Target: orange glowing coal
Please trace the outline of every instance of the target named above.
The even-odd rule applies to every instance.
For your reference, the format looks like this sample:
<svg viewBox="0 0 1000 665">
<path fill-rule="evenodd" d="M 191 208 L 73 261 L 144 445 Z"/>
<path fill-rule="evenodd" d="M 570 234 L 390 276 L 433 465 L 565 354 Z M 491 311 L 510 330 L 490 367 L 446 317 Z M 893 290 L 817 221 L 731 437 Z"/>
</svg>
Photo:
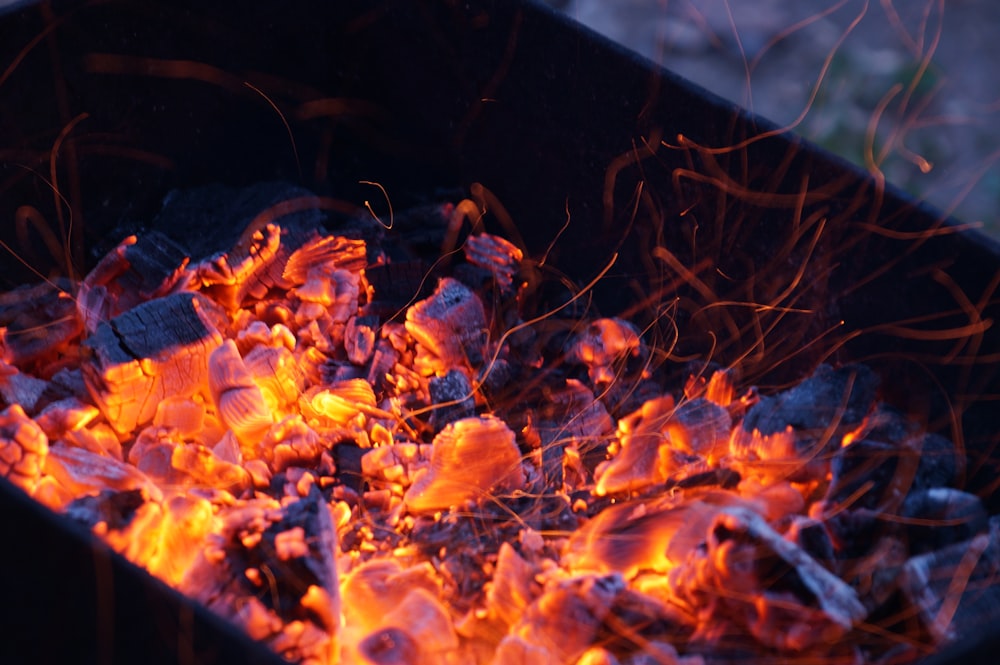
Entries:
<svg viewBox="0 0 1000 665">
<path fill-rule="evenodd" d="M 452 271 L 401 307 L 383 304 L 371 274 L 386 267 L 392 232 L 379 227 L 340 235 L 273 222 L 249 229 L 231 251 L 171 266 L 152 284 L 137 278 L 143 239 L 129 238 L 96 267 L 74 294 L 41 285 L 1 296 L 0 474 L 39 501 L 88 527 L 134 563 L 244 628 L 250 636 L 297 663 L 587 664 L 700 663 L 741 653 L 769 661 L 863 662 L 888 654 L 909 660 L 962 634 L 964 588 L 986 588 L 987 569 L 955 561 L 949 550 L 975 538 L 983 562 L 997 557 L 996 524 L 952 484 L 960 471 L 954 449 L 878 403 L 873 373 L 861 366 L 821 367 L 801 385 L 770 396 L 739 388 L 733 371 L 710 372 L 677 390 L 661 381 L 639 328 L 619 318 L 566 321 L 561 336 L 537 336 L 520 308 L 522 250 L 501 237 L 470 235 Z M 26 331 L 40 310 L 65 323 L 46 344 Z M 968 527 L 920 541 L 911 526 L 934 521 Z M 902 552 L 873 570 L 869 552 Z"/>
</svg>

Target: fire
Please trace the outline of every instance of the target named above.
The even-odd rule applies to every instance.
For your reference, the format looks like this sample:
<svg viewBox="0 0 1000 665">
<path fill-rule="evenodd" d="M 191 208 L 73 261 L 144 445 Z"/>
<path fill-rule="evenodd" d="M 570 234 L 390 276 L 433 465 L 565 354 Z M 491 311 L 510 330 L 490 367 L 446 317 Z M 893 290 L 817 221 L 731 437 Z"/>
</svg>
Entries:
<svg viewBox="0 0 1000 665">
<path fill-rule="evenodd" d="M 905 526 L 886 531 L 881 520 L 918 525 L 926 514 L 969 528 L 939 534 L 942 569 L 978 581 L 988 574 L 966 556 L 953 563 L 942 552 L 967 538 L 995 554 L 995 527 L 953 483 L 960 465 L 949 443 L 925 434 L 877 402 L 876 378 L 865 366 L 821 367 L 802 384 L 775 395 L 739 394 L 734 373 L 724 369 L 689 379 L 681 391 L 659 383 L 641 330 L 613 317 L 571 323 L 559 349 L 541 347 L 518 309 L 520 248 L 485 232 L 467 238 L 464 263 L 402 308 L 382 304 L 369 273 L 388 264 L 389 231 L 368 229 L 339 235 L 273 221 L 247 231 L 230 252 L 172 266 L 140 292 L 134 288 L 144 240 L 130 237 L 99 264 L 76 293 L 77 314 L 50 346 L 14 337 L 15 319 L 7 319 L 0 377 L 6 407 L 0 415 L 0 474 L 46 505 L 85 525 L 133 562 L 244 628 L 248 634 L 294 661 L 315 663 L 698 663 L 735 647 L 773 657 L 876 656 L 913 641 L 866 630 L 865 623 L 894 592 L 924 619 L 933 645 L 951 638 L 950 620 L 961 615 L 961 589 L 916 590 L 930 563 Z M 907 551 L 876 586 L 867 585 L 851 535 L 858 531 Z M 887 452 L 884 461 L 857 458 L 866 447 Z M 28 292 L 65 307 L 65 293 Z"/>
</svg>

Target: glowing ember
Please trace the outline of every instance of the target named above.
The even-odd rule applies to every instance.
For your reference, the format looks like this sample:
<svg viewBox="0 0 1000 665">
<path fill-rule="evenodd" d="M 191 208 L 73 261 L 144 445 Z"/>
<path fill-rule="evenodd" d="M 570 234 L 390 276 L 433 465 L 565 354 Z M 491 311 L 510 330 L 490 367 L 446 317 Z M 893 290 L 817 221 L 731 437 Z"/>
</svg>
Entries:
<svg viewBox="0 0 1000 665">
<path fill-rule="evenodd" d="M 561 342 L 538 341 L 519 308 L 521 250 L 503 238 L 482 234 L 467 238 L 464 261 L 402 308 L 382 303 L 368 272 L 385 266 L 393 232 L 359 222 L 334 235 L 297 225 L 250 228 L 229 252 L 168 266 L 157 276 L 135 274 L 149 240 L 129 238 L 103 261 L 78 289 L 75 313 L 67 296 L 44 286 L 0 296 L 4 324 L 0 384 L 0 474 L 43 503 L 86 525 L 116 550 L 292 660 L 313 663 L 696 663 L 750 653 L 773 659 L 910 660 L 975 628 L 966 589 L 990 595 L 1000 540 L 977 498 L 949 487 L 959 476 L 963 460 L 949 442 L 924 432 L 876 401 L 877 379 L 865 366 L 821 367 L 801 385 L 768 397 L 739 387 L 727 370 L 672 388 L 659 378 L 640 330 L 621 318 L 568 321 Z M 17 333 L 40 310 L 70 314 L 47 345 Z"/>
</svg>

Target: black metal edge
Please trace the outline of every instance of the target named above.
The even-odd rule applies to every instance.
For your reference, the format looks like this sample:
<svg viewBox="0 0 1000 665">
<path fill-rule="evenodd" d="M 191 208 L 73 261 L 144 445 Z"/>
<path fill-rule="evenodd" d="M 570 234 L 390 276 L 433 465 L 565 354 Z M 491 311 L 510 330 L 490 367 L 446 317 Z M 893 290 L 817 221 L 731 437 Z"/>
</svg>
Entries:
<svg viewBox="0 0 1000 665">
<path fill-rule="evenodd" d="M 554 164 L 545 154 L 550 146 L 567 151 L 560 156 L 575 163 L 552 178 L 555 194 L 541 197 L 534 216 L 561 221 L 565 200 L 575 198 L 574 217 L 600 231 L 602 227 L 601 191 L 603 180 L 591 174 L 578 183 L 573 181 L 578 171 L 606 167 L 608 160 L 627 148 L 630 139 L 648 132 L 650 118 L 680 99 L 693 108 L 666 113 L 661 117 L 687 123 L 706 136 L 725 136 L 732 140 L 761 129 L 765 122 L 748 116 L 732 104 L 714 99 L 678 77 L 665 77 L 642 60 L 599 39 L 580 31 L 564 32 L 557 17 L 535 6 L 485 2 L 467 3 L 462 10 L 451 4 L 423 2 L 407 8 L 394 7 L 401 12 L 396 19 L 386 18 L 385 3 L 369 10 L 377 14 L 367 31 L 362 23 L 354 26 L 367 37 L 352 44 L 368 54 L 382 46 L 371 39 L 379 30 L 409 46 L 436 35 L 418 31 L 442 13 L 464 13 L 467 27 L 475 24 L 476 11 L 499 24 L 481 49 L 479 63 L 464 86 L 437 86 L 436 106 L 421 111 L 413 85 L 402 85 L 400 89 L 377 91 L 378 86 L 356 85 L 357 90 L 367 89 L 389 103 L 404 101 L 402 115 L 415 112 L 417 116 L 396 125 L 397 136 L 414 127 L 427 127 L 427 135 L 400 161 L 405 164 L 428 163 L 437 170 L 432 180 L 443 174 L 462 182 L 485 181 L 500 191 L 538 191 L 530 183 L 548 175 L 544 173 L 504 178 L 502 165 L 487 164 L 510 134 L 492 134 L 495 127 L 525 129 L 541 167 Z M 860 249 L 857 265 L 841 267 L 824 292 L 837 295 L 835 308 L 821 315 L 827 322 L 842 316 L 858 331 L 884 320 L 903 318 L 915 311 L 926 312 L 950 301 L 938 282 L 922 267 L 935 264 L 975 299 L 987 294 L 998 256 L 996 245 L 972 233 L 964 232 L 903 245 L 885 240 L 883 236 L 866 237 L 869 248 Z M 594 124 L 592 118 L 560 129 L 552 140 L 530 131 L 532 122 L 511 120 L 535 100 L 523 101 L 497 118 L 470 118 L 469 111 L 476 106 L 475 93 L 485 88 L 504 61 L 505 46 L 517 21 L 534 36 L 529 41 L 537 46 L 545 33 L 564 50 L 559 57 L 584 69 L 596 67 L 611 90 L 641 98 L 639 104 L 626 98 L 624 111 L 601 107 L 594 86 L 577 74 L 573 80 L 583 85 L 569 90 L 555 78 L 547 90 L 537 91 L 570 97 L 529 114 L 535 120 L 564 113 L 572 102 L 584 102 L 580 112 L 601 118 L 610 137 L 595 137 L 575 149 L 571 145 L 587 133 L 579 128 Z M 976 411 L 966 429 L 982 437 L 981 444 L 989 451 L 996 442 L 996 417 L 986 396 L 998 394 L 995 363 L 986 363 L 981 367 L 935 367 L 929 372 L 932 383 L 953 387 L 975 384 L 979 393 L 971 395 L 970 408 Z M 779 159 L 792 146 L 798 151 L 796 164 L 806 164 L 818 181 L 847 175 L 845 188 L 871 193 L 874 185 L 865 173 L 799 140 L 777 137 L 753 146 L 742 157 L 744 161 L 764 160 L 769 151 Z M 836 222 L 842 227 L 832 244 L 840 243 L 847 231 L 859 229 L 858 220 L 883 219 L 892 231 L 924 230 L 952 224 L 927 207 L 912 203 L 888 187 L 874 216 L 869 205 L 852 211 L 849 219 Z M 845 340 L 841 351 L 833 358 L 879 360 L 884 356 L 925 354 L 942 358 L 940 347 L 875 334 Z M 608 256 L 606 238 L 599 232 L 574 255 L 591 258 Z M 385 52 L 373 68 L 384 78 L 402 61 Z M 890 272 L 857 288 L 856 284 L 885 262 L 895 263 Z M 515 219 L 527 219 L 526 207 L 505 195 L 500 198 L 513 209 Z M 437 57 L 417 56 L 409 49 L 414 66 L 428 62 L 442 66 L 440 43 Z M 474 53 L 475 38 L 450 50 L 448 57 Z M 365 67 L 350 67 L 337 78 L 358 83 Z M 770 228 L 787 228 L 774 216 L 763 215 L 759 223 Z M 998 348 L 994 329 L 981 342 L 986 351 Z M 530 77 L 520 83 L 522 93 L 547 77 Z M 831 249 L 828 259 L 832 267 L 845 259 L 845 254 Z M 988 302 L 982 316 L 995 320 L 997 305 Z M 667 228 L 663 231 L 682 245 L 690 239 Z M 835 196 L 838 212 L 851 209 L 843 196 Z M 524 165 L 529 151 L 517 146 L 517 162 Z M 293 2 L 287 17 L 294 17 L 306 4 Z M 531 240 L 543 246 L 550 237 L 542 233 Z M 888 361 L 881 371 L 890 373 L 899 367 Z M 618 187 L 625 194 L 638 177 Z M 412 156 L 428 147 L 418 160 Z M 358 7 L 344 9 L 345 17 Z M 663 99 L 667 88 L 673 99 Z M 604 299 L 615 301 L 614 291 Z M 658 92 L 649 85 L 664 85 Z M 669 175 L 671 166 L 659 170 Z M 913 280 L 900 283 L 904 276 Z"/>
<path fill-rule="evenodd" d="M 764 116 L 710 90 L 697 82 L 690 79 L 608 37 L 568 15 L 555 9 L 540 0 L 523 0 L 523 4 L 565 30 L 582 33 L 609 53 L 614 53 L 622 62 L 632 62 L 634 67 L 655 72 L 658 77 L 671 83 L 672 87 L 688 90 L 694 96 L 699 98 L 712 107 L 724 109 L 733 114 L 738 123 L 752 128 L 755 133 L 778 133 L 784 141 L 802 146 L 807 151 L 821 156 L 831 169 L 851 173 L 858 181 L 872 181 L 872 174 L 859 165 L 842 156 L 821 147 L 814 142 L 797 134 L 794 129 L 783 126 Z M 987 247 L 990 253 L 1000 259 L 1000 241 L 984 233 L 978 228 L 943 212 L 936 206 L 907 192 L 891 182 L 885 182 L 883 186 L 888 197 L 899 201 L 912 208 L 917 216 L 925 220 L 940 220 L 946 226 L 961 229 L 961 233 L 973 244 Z"/>
<path fill-rule="evenodd" d="M 0 477 L 0 513 L 5 534 L 0 572 L 0 584 L 7 598 L 3 610 L 4 637 L 0 642 L 0 661 L 5 663 L 76 664 L 146 663 L 168 665 L 220 665 L 234 663 L 277 665 L 287 662 L 249 638 L 242 631 L 127 561 L 86 529 L 46 509 L 7 481 Z"/>
</svg>

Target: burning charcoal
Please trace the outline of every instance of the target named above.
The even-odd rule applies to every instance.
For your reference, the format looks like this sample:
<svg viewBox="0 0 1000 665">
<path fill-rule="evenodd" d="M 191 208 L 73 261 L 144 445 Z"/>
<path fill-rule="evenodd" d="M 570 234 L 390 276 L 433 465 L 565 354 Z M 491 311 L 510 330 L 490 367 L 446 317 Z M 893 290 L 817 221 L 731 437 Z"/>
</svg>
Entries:
<svg viewBox="0 0 1000 665">
<path fill-rule="evenodd" d="M 269 325 L 261 320 L 252 320 L 238 330 L 236 337 L 236 341 L 241 353 L 246 354 L 257 348 L 263 347 L 279 349 L 283 348 L 290 351 L 295 350 L 296 342 L 294 334 L 286 325 L 279 323 Z"/>
<path fill-rule="evenodd" d="M 675 488 L 683 490 L 698 488 L 717 487 L 727 490 L 737 488 L 742 480 L 738 472 L 725 468 L 719 468 L 700 472 L 696 472 L 689 475 L 669 478 L 664 485 L 664 490 L 671 490 Z"/>
<path fill-rule="evenodd" d="M 576 665 L 620 665 L 620 661 L 609 651 L 602 647 L 591 647 L 584 652 L 576 662 Z"/>
<path fill-rule="evenodd" d="M 571 342 L 567 351 L 567 360 L 585 365 L 592 384 L 596 386 L 606 386 L 615 382 L 624 371 L 626 361 L 630 358 L 640 357 L 645 351 L 638 329 L 632 323 L 616 318 L 605 318 L 591 322 L 585 331 L 577 335 Z"/>
<path fill-rule="evenodd" d="M 41 475 L 49 449 L 48 439 L 42 429 L 33 421 L 29 419 L 20 405 L 14 404 L 5 409 L 0 415 L 0 474 L 31 495 Z"/>
<path fill-rule="evenodd" d="M 75 496 L 81 496 L 109 489 L 121 491 L 140 490 L 153 501 L 162 501 L 162 492 L 148 476 L 134 467 L 121 461 L 84 450 L 60 445 L 53 445 L 49 449 L 45 462 L 44 471 Z"/>
<path fill-rule="evenodd" d="M 420 653 L 426 658 L 431 659 L 435 656 L 443 656 L 456 650 L 459 643 L 450 617 L 447 610 L 442 604 L 437 594 L 420 587 L 411 590 L 382 617 L 383 626 L 405 629 L 414 639 L 419 646 Z"/>
<path fill-rule="evenodd" d="M 205 405 L 198 400 L 187 397 L 169 397 L 157 404 L 157 409 L 152 422 L 152 427 L 175 431 L 181 436 L 187 438 L 196 438 L 200 436 L 203 443 L 207 444 L 219 440 L 225 432 L 225 427 L 218 419 L 212 418 L 206 413 Z M 142 438 L 145 429 L 136 438 Z"/>
<path fill-rule="evenodd" d="M 789 540 L 797 545 L 808 555 L 828 569 L 832 570 L 836 556 L 833 543 L 829 532 L 823 523 L 817 520 L 802 516 L 794 517 L 791 526 L 785 536 Z"/>
<path fill-rule="evenodd" d="M 19 371 L 17 368 L 0 359 L 0 397 L 5 405 L 19 404 L 28 412 L 33 413 L 48 385 L 47 382 Z"/>
<path fill-rule="evenodd" d="M 97 423 L 84 428 L 67 430 L 58 438 L 62 443 L 68 446 L 81 448 L 102 456 L 107 456 L 120 460 L 124 458 L 122 446 L 118 436 L 107 423 Z"/>
<path fill-rule="evenodd" d="M 345 348 L 349 360 L 356 365 L 366 365 L 371 358 L 375 349 L 376 335 L 378 327 L 378 317 L 370 316 L 355 316 L 348 320 L 345 332 Z"/>
<path fill-rule="evenodd" d="M 268 460 L 274 472 L 281 472 L 293 466 L 307 467 L 314 465 L 321 455 L 328 447 L 328 442 L 305 423 L 300 415 L 296 414 L 285 418 L 271 427 L 260 445 L 262 457 Z"/>
<path fill-rule="evenodd" d="M 327 318 L 335 324 L 345 325 L 356 312 L 360 293 L 360 280 L 358 274 L 342 269 L 334 269 L 327 272 L 315 267 L 309 274 L 309 280 L 288 292 L 303 303 L 296 311 L 296 321 L 301 326 L 306 322 L 318 320 L 322 317 Z"/>
<path fill-rule="evenodd" d="M 628 664 L 648 663 L 654 665 L 661 662 L 678 663 L 688 662 L 694 665 L 697 661 L 678 660 L 677 653 L 670 644 L 683 644 L 691 638 L 693 631 L 689 618 L 673 607 L 648 594 L 627 588 L 615 596 L 609 612 L 603 622 L 596 640 Z M 656 660 L 661 655 L 665 660 Z"/>
<path fill-rule="evenodd" d="M 340 441 L 333 446 L 331 451 L 339 483 L 344 487 L 356 493 L 361 493 L 364 485 L 363 472 L 363 457 L 367 452 L 353 441 Z"/>
<path fill-rule="evenodd" d="M 233 340 L 227 340 L 210 354 L 208 383 L 211 394 L 220 418 L 242 444 L 250 448 L 260 440 L 273 423 L 273 416 L 265 401 L 264 396 L 244 362 Z"/>
<path fill-rule="evenodd" d="M 1000 573 L 1000 521 L 995 517 L 990 520 L 989 529 L 967 541 L 911 558 L 903 567 L 899 579 L 899 587 L 911 610 L 916 612 L 925 630 L 937 643 L 970 640 L 986 631 L 993 631 L 1000 619 L 1000 588 L 995 581 Z"/>
<path fill-rule="evenodd" d="M 516 625 L 527 605 L 537 593 L 533 588 L 535 584 L 534 580 L 535 568 L 519 555 L 509 543 L 502 543 L 497 556 L 496 570 L 487 592 L 486 606 L 491 615 L 508 627 Z"/>
<path fill-rule="evenodd" d="M 171 484 L 182 485 L 203 486 L 207 485 L 228 491 L 236 496 L 252 486 L 250 474 L 240 466 L 222 459 L 214 451 L 197 444 L 173 445 L 171 456 L 171 467 L 189 478 L 186 483 L 176 482 Z"/>
<path fill-rule="evenodd" d="M 617 445 L 613 443 L 609 451 L 613 456 L 611 460 L 598 466 L 595 472 L 596 487 L 594 491 L 598 496 L 637 491 L 666 481 L 685 466 L 702 464 L 700 458 L 685 453 L 683 448 L 690 448 L 690 442 L 696 440 L 710 442 L 697 444 L 710 450 L 714 445 L 715 430 L 713 424 L 697 425 L 711 435 L 693 434 L 696 430 L 676 420 L 676 410 L 672 397 L 665 396 L 644 402 L 640 410 L 618 421 Z"/>
<path fill-rule="evenodd" d="M 295 287 L 288 292 L 303 303 L 296 310 L 297 325 L 303 326 L 308 322 L 323 321 L 325 326 L 336 329 L 321 331 L 338 339 L 350 318 L 357 314 L 360 295 L 368 289 L 363 275 L 367 262 L 367 252 L 365 242 L 336 236 L 317 237 L 299 249 L 288 259 L 282 278 Z M 318 342 L 322 336 L 314 332 L 311 337 Z"/>
<path fill-rule="evenodd" d="M 434 663 L 455 652 L 459 644 L 450 616 L 439 598 L 441 592 L 429 567 L 419 566 L 404 569 L 394 560 L 382 560 L 365 563 L 349 575 L 342 588 L 344 598 L 345 654 L 345 662 L 397 662 L 390 660 L 371 660 L 376 656 L 384 658 L 399 651 L 396 647 L 386 650 L 387 645 L 379 643 L 379 637 L 390 633 L 405 636 L 408 651 L 413 658 L 405 663 Z M 364 636 L 353 649 L 350 635 Z"/>
<path fill-rule="evenodd" d="M 707 531 L 720 508 L 697 500 L 691 500 L 675 507 L 648 509 L 642 503 L 622 503 L 606 508 L 587 522 L 570 537 L 563 552 L 563 561 L 573 569 L 601 573 L 618 572 L 628 579 L 633 579 L 641 570 L 665 573 L 685 560 L 689 552 L 704 542 Z M 733 494 L 731 501 L 738 500 Z"/>
<path fill-rule="evenodd" d="M 364 639 L 358 646 L 356 656 L 350 660 L 361 665 L 413 665 L 421 662 L 420 646 L 417 642 L 409 633 L 402 629 L 394 627 L 389 627 L 375 632 Z"/>
<path fill-rule="evenodd" d="M 295 285 L 302 285 L 324 273 L 328 274 L 334 270 L 343 270 L 359 275 L 368 265 L 366 242 L 339 236 L 327 236 L 316 238 L 295 251 L 285 264 L 283 278 Z"/>
<path fill-rule="evenodd" d="M 343 616 L 346 627 L 363 635 L 367 635 L 387 626 L 384 618 L 402 603 L 409 594 L 418 589 L 433 597 L 440 593 L 439 583 L 435 581 L 434 570 L 428 565 L 416 565 L 405 569 L 396 559 L 378 559 L 363 563 L 346 575 L 342 585 L 343 597 Z"/>
<path fill-rule="evenodd" d="M 613 456 L 611 460 L 598 466 L 595 472 L 595 493 L 599 496 L 616 493 L 635 491 L 666 480 L 670 473 L 661 460 L 660 447 L 666 440 L 660 429 L 669 418 L 674 408 L 673 398 L 668 396 L 645 402 L 640 411 L 623 418 L 618 424 L 617 445 L 613 444 L 609 451 Z M 669 450 L 664 452 L 669 457 Z"/>
<path fill-rule="evenodd" d="M 520 452 L 515 442 L 515 435 L 503 421 L 491 416 L 464 419 L 450 424 L 434 438 L 430 465 L 426 471 L 417 477 L 404 498 L 408 511 L 415 513 L 430 512 L 464 504 L 469 501 L 479 502 L 493 491 L 507 492 L 523 488 L 524 482 Z"/>
<path fill-rule="evenodd" d="M 376 343 L 366 380 L 373 388 L 381 394 L 389 382 L 389 376 L 400 359 L 400 355 L 392 346 L 388 340 L 380 339 Z"/>
<path fill-rule="evenodd" d="M 110 546 L 130 560 L 168 583 L 178 584 L 204 545 L 204 541 L 213 524 L 214 512 L 209 500 L 193 496 L 174 496 L 165 505 L 149 500 L 140 490 L 122 491 L 107 490 L 95 495 L 78 499 L 67 507 L 66 514 L 103 537 Z"/>
<path fill-rule="evenodd" d="M 701 397 L 719 406 L 728 407 L 733 403 L 736 394 L 734 371 L 727 369 L 715 369 L 707 382 L 704 377 L 704 366 L 699 366 L 689 377 L 684 388 L 685 397 L 691 400 Z"/>
<path fill-rule="evenodd" d="M 693 454 L 711 461 L 715 461 L 724 454 L 732 427 L 732 421 L 728 411 L 723 407 L 704 398 L 697 398 L 680 403 L 666 426 L 672 447 L 686 453 Z"/>
<path fill-rule="evenodd" d="M 932 488 L 911 493 L 903 504 L 901 513 L 904 523 L 911 553 L 920 554 L 943 548 L 950 545 L 968 540 L 988 527 L 988 515 L 979 497 L 958 490 L 947 488 Z"/>
<path fill-rule="evenodd" d="M 786 480 L 780 480 L 763 483 L 756 478 L 750 477 L 741 480 L 737 488 L 738 495 L 742 498 L 746 506 L 751 508 L 765 519 L 773 523 L 784 523 L 805 511 L 806 503 L 800 487 Z"/>
<path fill-rule="evenodd" d="M 670 577 L 689 598 L 701 598 L 696 604 L 702 613 L 714 606 L 725 614 L 703 616 L 704 622 L 722 621 L 725 615 L 742 624 L 760 642 L 769 647 L 799 651 L 821 644 L 833 643 L 866 617 L 867 612 L 852 588 L 825 569 L 798 547 L 773 530 L 759 515 L 745 508 L 734 506 L 720 510 L 708 532 L 707 548 L 703 556 L 695 554 L 685 565 L 673 570 Z"/>
<path fill-rule="evenodd" d="M 159 401 L 171 395 L 190 396 L 207 387 L 209 375 L 209 355 L 223 343 L 216 324 L 221 314 L 206 298 L 190 293 L 180 293 L 144 303 L 110 321 L 101 323 L 94 334 L 84 344 L 91 358 L 83 367 L 84 376 L 89 392 L 112 426 L 121 434 L 131 432 L 136 426 L 152 419 Z"/>
<path fill-rule="evenodd" d="M 452 370 L 443 376 L 433 377 L 429 380 L 428 385 L 431 401 L 435 408 L 431 415 L 431 424 L 435 431 L 439 430 L 449 423 L 473 416 L 475 406 L 472 387 L 464 374 L 457 370 Z"/>
<path fill-rule="evenodd" d="M 432 295 L 427 299 L 417 302 L 407 310 L 405 323 L 406 329 L 418 342 L 442 363 L 441 371 L 470 365 L 477 366 L 483 361 L 487 327 L 485 312 L 482 303 L 475 294 L 459 282 L 450 278 L 443 278 Z"/>
<path fill-rule="evenodd" d="M 767 481 L 779 480 L 794 476 L 801 476 L 803 469 L 813 466 L 806 479 L 817 479 L 821 477 L 824 470 L 819 464 L 811 464 L 816 455 L 800 454 L 797 449 L 795 432 L 791 426 L 782 431 L 765 435 L 756 430 L 748 432 L 738 425 L 732 432 L 729 444 L 729 458 L 726 462 L 747 476 L 755 475 Z"/>
<path fill-rule="evenodd" d="M 56 360 L 69 344 L 78 338 L 83 330 L 77 311 L 71 288 L 67 283 L 63 289 L 58 282 L 19 288 L 0 294 L 0 360 L 23 369 L 32 364 L 42 364 Z"/>
<path fill-rule="evenodd" d="M 195 285 L 228 310 L 232 311 L 240 307 L 247 294 L 254 291 L 257 298 L 263 297 L 269 287 L 261 278 L 275 260 L 281 244 L 281 228 L 274 224 L 268 224 L 262 228 L 254 230 L 249 236 L 245 245 L 241 247 L 239 243 L 228 252 L 219 252 L 195 265 L 193 269 Z"/>
<path fill-rule="evenodd" d="M 48 404 L 35 418 L 35 422 L 43 429 L 50 440 L 62 439 L 70 432 L 82 429 L 94 420 L 100 413 L 98 409 L 92 405 L 85 403 L 74 397 L 68 397 Z"/>
<path fill-rule="evenodd" d="M 872 408 L 878 386 L 878 377 L 871 369 L 863 365 L 850 365 L 837 369 L 821 364 L 812 375 L 789 390 L 770 397 L 764 397 L 748 411 L 741 428 L 747 432 L 757 431 L 766 436 L 781 432 L 791 425 L 795 431 L 799 449 L 806 450 L 826 434 L 832 425 L 835 432 L 844 432 L 858 426 Z M 835 436 L 831 439 L 839 444 L 841 436 Z"/>
<path fill-rule="evenodd" d="M 260 389 L 265 402 L 273 413 L 287 413 L 296 403 L 300 396 L 305 383 L 305 376 L 296 359 L 290 350 L 284 347 L 256 346 L 244 356 L 243 361 L 254 382 Z"/>
<path fill-rule="evenodd" d="M 97 494 L 82 497 L 72 502 L 66 509 L 65 514 L 75 521 L 83 524 L 89 529 L 100 523 L 104 523 L 106 528 L 118 530 L 124 528 L 132 519 L 136 510 L 148 500 L 140 490 L 129 490 L 123 491 L 103 490 Z"/>
<path fill-rule="evenodd" d="M 164 512 L 158 501 L 153 501 L 141 490 L 114 491 L 105 490 L 95 495 L 78 499 L 66 507 L 67 515 L 86 526 L 99 535 L 114 549 L 136 564 L 145 567 L 156 554 L 158 547 L 158 531 Z"/>
<path fill-rule="evenodd" d="M 502 293 L 510 293 L 513 279 L 523 257 L 522 251 L 510 242 L 498 236 L 483 233 L 468 237 L 463 247 L 467 260 L 471 263 L 490 272 L 495 282 Z"/>
<path fill-rule="evenodd" d="M 989 522 L 979 497 L 947 488 L 963 476 L 963 450 L 875 401 L 876 375 L 864 366 L 822 367 L 799 385 L 762 400 L 726 369 L 698 364 L 681 394 L 669 394 L 636 325 L 619 318 L 594 319 L 568 280 L 537 279 L 513 243 L 488 234 L 471 235 L 463 245 L 467 260 L 450 267 L 418 251 L 457 246 L 457 231 L 435 206 L 430 225 L 408 231 L 357 220 L 340 236 L 322 235 L 312 195 L 282 184 L 178 194 L 165 204 L 160 233 L 122 243 L 87 277 L 75 301 L 48 285 L 0 296 L 0 401 L 15 404 L 0 414 L 0 472 L 46 505 L 64 511 L 137 564 L 244 629 L 250 637 L 295 662 L 429 665 L 439 663 L 638 665 L 775 660 L 887 662 L 883 642 L 961 639 L 1000 617 L 995 581 L 1000 575 L 1000 517 Z M 518 315 L 555 304 L 557 320 L 526 326 Z M 94 332 L 80 350 L 81 315 Z M 465 200 L 452 221 L 476 206 Z M 186 235 L 197 247 L 180 252 Z"/>
<path fill-rule="evenodd" d="M 250 487 L 250 475 L 245 469 L 233 462 L 225 460 L 211 450 L 198 444 L 184 442 L 175 430 L 148 426 L 139 435 L 129 450 L 128 461 L 137 469 L 164 486 L 181 487 L 193 487 L 210 486 L 229 491 L 235 495 Z"/>
<path fill-rule="evenodd" d="M 358 274 L 339 269 L 327 274 L 320 274 L 299 288 L 288 292 L 299 302 L 294 310 L 294 321 L 297 328 L 297 346 L 309 347 L 331 356 L 343 343 L 344 330 L 349 319 L 357 313 L 359 305 L 359 296 L 361 292 L 361 278 Z"/>
<path fill-rule="evenodd" d="M 602 576 L 585 575 L 552 583 L 540 597 L 526 609 L 520 622 L 500 644 L 493 665 L 516 665 L 522 663 L 573 663 L 594 643 L 600 627 L 611 610 L 615 597 L 624 590 L 624 582 L 616 575 Z"/>
<path fill-rule="evenodd" d="M 320 430 L 328 428 L 343 428 L 359 420 L 364 421 L 364 411 L 374 410 L 376 406 L 375 396 L 370 384 L 362 379 L 350 379 L 325 387 L 315 387 L 306 391 L 302 396 L 299 403 L 303 416 L 310 425 Z"/>
<path fill-rule="evenodd" d="M 222 532 L 210 536 L 210 544 L 181 581 L 180 588 L 221 615 L 242 626 L 253 636 L 294 660 L 327 659 L 335 657 L 340 610 L 340 597 L 335 554 L 338 550 L 337 539 L 329 509 L 316 489 L 306 497 L 281 505 L 273 501 L 257 500 L 228 509 L 219 516 L 223 523 Z"/>
<path fill-rule="evenodd" d="M 144 233 L 141 237 L 129 236 L 101 259 L 95 267 L 84 279 L 77 293 L 77 300 L 80 317 L 89 333 L 93 333 L 100 322 L 110 320 L 146 301 L 167 295 L 179 282 L 189 260 L 183 249 L 166 236 L 154 230 Z"/>
<path fill-rule="evenodd" d="M 152 573 L 174 586 L 178 585 L 203 549 L 207 537 L 214 526 L 215 512 L 212 505 L 208 500 L 194 495 L 185 494 L 171 497 L 166 503 L 158 530 L 156 554 L 143 564 Z"/>
<path fill-rule="evenodd" d="M 253 221 L 234 244 L 198 263 L 193 270 L 193 284 L 232 312 L 250 300 L 262 300 L 274 289 L 285 290 L 300 283 L 287 273 L 287 264 L 295 260 L 298 253 L 316 243 L 323 243 L 331 239 L 319 237 L 314 227 L 308 224 L 297 224 L 287 216 L 273 215 L 264 210 Z M 271 223 L 277 216 L 281 216 L 281 224 Z"/>
</svg>

